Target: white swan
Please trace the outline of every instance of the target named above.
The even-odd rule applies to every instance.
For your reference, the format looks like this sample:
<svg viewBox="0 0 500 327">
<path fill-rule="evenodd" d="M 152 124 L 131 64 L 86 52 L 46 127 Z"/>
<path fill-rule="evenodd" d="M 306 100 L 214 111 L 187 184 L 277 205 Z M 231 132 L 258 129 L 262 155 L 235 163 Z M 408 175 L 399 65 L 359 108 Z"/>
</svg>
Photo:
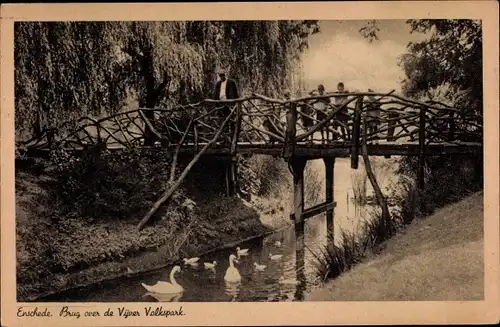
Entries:
<svg viewBox="0 0 500 327">
<path fill-rule="evenodd" d="M 196 265 L 199 259 L 198 257 L 193 257 L 195 258 L 189 258 L 191 259 L 184 258 L 183 260 L 185 265 Z"/>
<path fill-rule="evenodd" d="M 273 254 L 269 253 L 269 258 L 272 260 L 277 260 L 281 259 L 283 255 L 279 254 L 271 255 Z"/>
<path fill-rule="evenodd" d="M 239 263 L 237 262 L 235 254 L 231 254 L 229 257 L 229 266 L 227 270 L 225 275 L 224 280 L 228 282 L 238 282 L 241 280 L 241 276 L 237 268 L 235 268 L 233 262 Z"/>
<path fill-rule="evenodd" d="M 240 256 L 244 256 L 248 255 L 248 251 L 250 250 L 246 249 L 240 249 L 240 247 L 238 247 L 237 246 L 236 251 L 238 255 L 238 259 Z"/>
<path fill-rule="evenodd" d="M 205 269 L 214 269 L 217 264 L 216 260 L 215 262 L 214 260 L 213 263 L 211 263 L 205 262 L 204 265 Z"/>
<path fill-rule="evenodd" d="M 278 282 L 281 284 L 284 284 L 297 285 L 299 282 L 296 280 L 289 279 L 285 280 L 283 276 L 281 276 Z"/>
<path fill-rule="evenodd" d="M 183 292 L 183 287 L 177 283 L 174 277 L 175 273 L 181 271 L 180 266 L 175 266 L 170 273 L 170 283 L 162 281 L 158 281 L 155 285 L 150 286 L 143 283 L 140 284 L 150 293 L 167 294 L 174 294 Z"/>
<path fill-rule="evenodd" d="M 254 261 L 254 266 L 257 271 L 261 271 L 266 270 L 264 269 L 268 266 L 264 265 L 261 265 L 255 262 Z"/>
</svg>

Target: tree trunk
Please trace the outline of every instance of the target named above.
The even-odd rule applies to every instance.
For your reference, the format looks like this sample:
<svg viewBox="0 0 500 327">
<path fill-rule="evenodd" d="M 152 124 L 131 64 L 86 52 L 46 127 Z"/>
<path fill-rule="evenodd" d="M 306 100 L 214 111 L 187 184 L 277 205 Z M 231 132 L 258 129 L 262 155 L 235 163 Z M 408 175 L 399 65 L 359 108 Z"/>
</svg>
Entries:
<svg viewBox="0 0 500 327">
<path fill-rule="evenodd" d="M 157 86 L 158 81 L 154 74 L 153 59 L 150 51 L 145 51 L 145 54 L 140 57 L 142 75 L 145 81 L 146 89 L 139 103 L 142 108 L 154 109 L 160 99 L 164 96 L 163 92 L 170 83 L 170 79 L 167 73 L 164 73 L 162 82 Z M 157 138 L 155 134 L 149 126 L 145 126 L 145 140 L 144 145 L 148 146 L 152 146 Z M 148 111 L 144 114 L 152 124 L 155 120 L 154 111 Z"/>
</svg>

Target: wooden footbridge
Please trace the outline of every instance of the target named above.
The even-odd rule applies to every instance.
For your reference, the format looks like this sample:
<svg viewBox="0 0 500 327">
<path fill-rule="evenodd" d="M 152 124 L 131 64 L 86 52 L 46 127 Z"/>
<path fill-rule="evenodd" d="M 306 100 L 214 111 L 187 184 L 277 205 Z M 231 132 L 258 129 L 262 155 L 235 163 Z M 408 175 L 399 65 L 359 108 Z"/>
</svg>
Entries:
<svg viewBox="0 0 500 327">
<path fill-rule="evenodd" d="M 424 157 L 435 155 L 482 155 L 482 118 L 438 102 L 418 102 L 392 93 L 372 93 L 336 93 L 292 99 L 274 99 L 256 94 L 245 98 L 230 100 L 208 100 L 167 109 L 155 108 L 142 108 L 121 112 L 99 119 L 84 117 L 78 120 L 64 123 L 31 140 L 17 144 L 18 151 L 33 156 L 43 155 L 56 147 L 76 152 L 97 144 L 104 144 L 109 150 L 116 151 L 140 147 L 145 150 L 168 149 L 175 161 L 178 156 L 192 156 L 192 161 L 178 179 L 177 186 L 197 160 L 202 156 L 222 156 L 228 158 L 226 185 L 229 196 L 237 192 L 236 174 L 237 164 L 236 155 L 266 154 L 284 158 L 288 163 L 294 178 L 295 195 L 293 215 L 298 223 L 310 216 L 326 211 L 328 216 L 333 217 L 334 200 L 333 195 L 334 166 L 336 157 L 351 157 L 351 167 L 357 169 L 362 144 L 370 156 L 389 156 L 393 155 L 418 156 L 421 167 L 421 187 L 423 182 Z M 304 211 L 304 169 L 308 160 L 323 158 L 326 166 L 326 202 Z M 154 209 L 141 221 L 140 229 L 154 212 Z M 158 203 L 164 202 L 170 195 L 166 194 Z"/>
</svg>

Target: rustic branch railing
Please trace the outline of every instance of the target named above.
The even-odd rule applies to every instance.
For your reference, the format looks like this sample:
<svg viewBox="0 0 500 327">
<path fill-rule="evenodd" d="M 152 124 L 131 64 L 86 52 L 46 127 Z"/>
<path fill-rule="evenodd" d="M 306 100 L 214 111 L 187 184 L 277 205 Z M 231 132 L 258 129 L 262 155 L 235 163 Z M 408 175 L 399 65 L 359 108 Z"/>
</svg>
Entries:
<svg viewBox="0 0 500 327">
<path fill-rule="evenodd" d="M 319 96 L 310 96 L 287 100 L 275 99 L 258 94 L 243 98 L 231 100 L 204 100 L 197 103 L 169 108 L 140 108 L 117 113 L 100 119 L 86 117 L 63 123 L 55 129 L 57 133 L 44 133 L 40 137 L 16 144 L 19 148 L 45 150 L 55 147 L 60 147 L 77 150 L 100 142 L 105 144 L 110 148 L 131 148 L 144 146 L 145 136 L 147 131 L 157 139 L 154 146 L 171 147 L 178 153 L 182 147 L 192 147 L 194 154 L 202 146 L 210 142 L 215 146 L 226 146 L 230 154 L 234 155 L 242 144 L 274 145 L 279 144 L 285 146 L 287 131 L 292 130 L 288 125 L 293 123 L 294 144 L 321 143 L 329 143 L 350 148 L 357 153 L 359 146 L 359 128 L 364 121 L 376 127 L 367 131 L 366 138 L 367 142 L 417 143 L 422 145 L 422 138 L 425 144 L 440 143 L 455 144 L 473 139 L 481 140 L 482 130 L 482 120 L 475 115 L 465 114 L 460 110 L 438 102 L 420 102 L 397 95 L 393 93 L 374 93 L 329 93 Z M 214 142 L 214 138 L 222 123 L 228 117 L 228 124 Z M 329 132 L 333 136 L 328 139 L 319 139 L 316 135 L 321 131 Z M 296 115 L 287 117 L 288 108 L 293 104 Z M 321 100 L 325 105 L 320 109 L 314 104 Z M 346 99 L 340 104 L 335 104 L 340 97 Z"/>
</svg>

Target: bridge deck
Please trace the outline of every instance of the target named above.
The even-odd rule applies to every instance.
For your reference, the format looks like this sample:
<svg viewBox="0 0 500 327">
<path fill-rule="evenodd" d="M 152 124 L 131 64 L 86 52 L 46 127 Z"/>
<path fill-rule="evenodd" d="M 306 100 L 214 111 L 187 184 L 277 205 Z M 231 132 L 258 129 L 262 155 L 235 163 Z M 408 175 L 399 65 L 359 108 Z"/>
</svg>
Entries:
<svg viewBox="0 0 500 327">
<path fill-rule="evenodd" d="M 351 154 L 351 143 L 332 143 L 328 144 L 312 143 L 302 143 L 296 143 L 294 154 L 297 156 L 302 156 L 310 158 L 320 158 L 329 156 L 340 157 L 349 157 Z M 472 143 L 448 144 L 444 143 L 434 144 L 425 145 L 425 155 L 431 156 L 436 155 L 456 155 L 479 154 L 482 150 L 482 145 L 479 143 Z M 367 148 L 369 156 L 383 156 L 396 155 L 415 156 L 419 155 L 419 145 L 416 143 L 381 143 L 377 144 L 368 144 Z M 281 156 L 283 149 L 283 144 L 271 144 L 263 142 L 240 142 L 237 147 L 237 153 L 245 155 L 260 154 L 276 156 Z M 207 149 L 204 155 L 219 155 L 223 156 L 230 155 L 230 149 L 227 144 L 214 144 Z M 194 143 L 187 143 L 180 147 L 180 154 L 187 155 L 195 155 L 197 151 Z M 122 146 L 118 145 L 108 145 L 109 151 L 120 151 L 126 149 Z M 148 151 L 157 151 L 165 148 L 160 146 L 152 147 L 143 146 L 143 150 Z M 83 147 L 76 147 L 68 150 L 79 152 L 83 150 Z M 36 151 L 39 155 L 49 151 L 45 149 Z M 198 151 L 207 143 L 198 143 Z M 171 145 L 168 147 L 171 151 L 175 151 L 176 145 Z"/>
<path fill-rule="evenodd" d="M 263 154 L 277 156 L 299 156 L 313 158 L 332 156 L 348 158 L 353 150 L 350 139 L 356 140 L 355 155 L 359 153 L 359 146 L 366 141 L 369 155 L 376 156 L 401 155 L 415 156 L 423 149 L 425 155 L 473 154 L 482 152 L 482 132 L 481 119 L 472 114 L 462 114 L 460 110 L 443 104 L 419 102 L 390 93 L 359 93 L 337 94 L 299 98 L 285 101 L 257 95 L 241 99 L 217 101 L 208 99 L 197 104 L 167 108 L 142 108 L 121 112 L 99 119 L 88 117 L 62 123 L 56 128 L 48 129 L 40 136 L 18 144 L 20 151 L 45 155 L 51 146 L 78 152 L 88 145 L 104 142 L 111 151 L 129 148 L 160 149 L 164 146 L 174 151 L 178 142 L 183 143 L 180 152 L 187 156 L 197 154 L 207 142 L 222 141 L 227 143 L 211 145 L 204 155 L 229 155 L 231 150 L 241 154 Z M 320 100 L 330 99 L 326 109 L 319 109 L 314 106 Z M 325 132 L 327 139 L 336 139 L 334 143 L 320 144 Z M 155 141 L 171 145 L 144 146 Z M 341 104 L 334 104 L 339 96 L 343 98 Z M 289 145 L 285 155 L 282 150 L 285 144 Z M 374 109 L 378 113 L 377 120 L 372 115 Z M 478 143 L 456 143 L 457 140 Z"/>
</svg>

